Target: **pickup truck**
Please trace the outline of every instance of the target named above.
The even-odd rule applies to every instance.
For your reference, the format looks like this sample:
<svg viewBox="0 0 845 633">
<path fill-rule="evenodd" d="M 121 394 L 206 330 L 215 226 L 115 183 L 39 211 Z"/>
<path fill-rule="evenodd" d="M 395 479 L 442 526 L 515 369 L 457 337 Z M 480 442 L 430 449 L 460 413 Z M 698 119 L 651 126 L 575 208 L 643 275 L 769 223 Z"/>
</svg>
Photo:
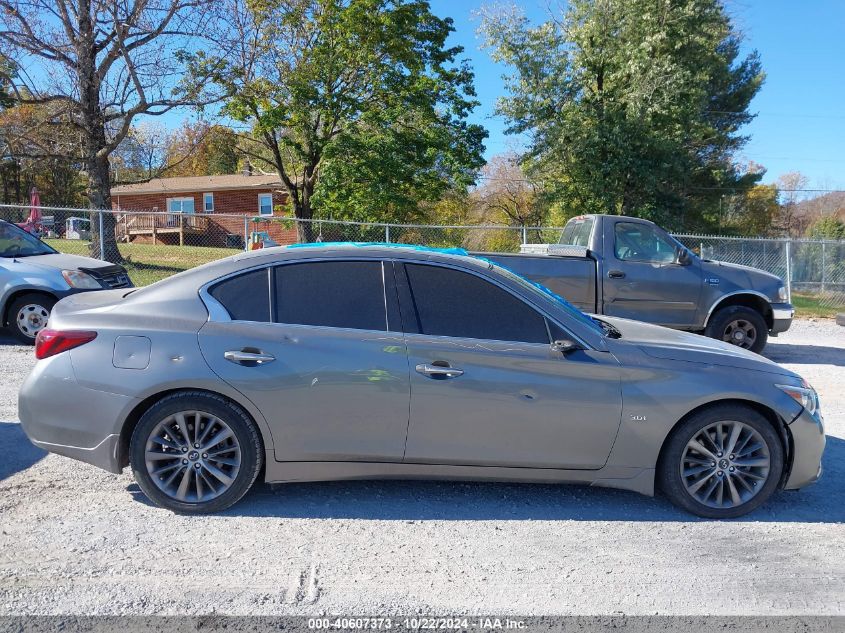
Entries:
<svg viewBox="0 0 845 633">
<path fill-rule="evenodd" d="M 700 258 L 657 225 L 649 221 L 632 217 L 605 215 L 585 215 L 571 219 L 565 226 L 558 245 L 525 244 L 520 254 L 477 253 L 545 286 L 586 312 L 632 319 L 703 334 L 759 353 L 765 346 L 769 335 L 774 336 L 789 329 L 794 314 L 783 281 L 777 276 L 755 268 Z"/>
</svg>

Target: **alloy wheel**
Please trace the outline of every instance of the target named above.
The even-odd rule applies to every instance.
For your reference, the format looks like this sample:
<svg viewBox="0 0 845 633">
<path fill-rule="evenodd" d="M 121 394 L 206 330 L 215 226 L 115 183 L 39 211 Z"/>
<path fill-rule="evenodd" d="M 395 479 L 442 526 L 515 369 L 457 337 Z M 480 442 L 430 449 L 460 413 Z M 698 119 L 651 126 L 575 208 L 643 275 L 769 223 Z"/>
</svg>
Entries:
<svg viewBox="0 0 845 633">
<path fill-rule="evenodd" d="M 769 447 L 760 433 L 747 424 L 737 421 L 721 421 L 709 425 L 697 432 L 687 443 L 680 461 L 681 478 L 688 494 L 700 503 L 712 508 L 734 508 L 746 503 L 760 492 L 769 476 L 771 469 L 771 457 Z"/>
<path fill-rule="evenodd" d="M 211 414 L 200 411 L 182 411 L 169 416 L 158 423 L 151 432 L 146 443 L 144 459 L 147 471 L 153 483 L 164 493 L 177 501 L 194 503 L 205 502 L 218 497 L 231 487 L 237 477 L 241 464 L 241 449 L 234 431 L 226 422 Z"/>
</svg>

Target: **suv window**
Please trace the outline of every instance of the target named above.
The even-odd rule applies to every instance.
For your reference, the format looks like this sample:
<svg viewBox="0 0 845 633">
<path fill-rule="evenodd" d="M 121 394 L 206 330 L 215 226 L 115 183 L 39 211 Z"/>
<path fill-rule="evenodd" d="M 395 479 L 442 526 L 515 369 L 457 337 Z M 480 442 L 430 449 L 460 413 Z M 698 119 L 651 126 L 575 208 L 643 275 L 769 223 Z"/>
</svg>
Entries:
<svg viewBox="0 0 845 633">
<path fill-rule="evenodd" d="M 625 222 L 618 222 L 615 226 L 615 255 L 617 259 L 625 261 L 668 263 L 675 261 L 676 255 L 676 245 L 658 232 L 654 227 L 642 224 Z"/>
<path fill-rule="evenodd" d="M 429 335 L 549 344 L 549 337 L 544 317 L 522 300 L 492 283 L 472 274 L 439 266 L 416 264 L 405 265 L 416 310 L 420 333 Z"/>
<path fill-rule="evenodd" d="M 276 267 L 274 273 L 274 320 L 278 323 L 386 331 L 387 323 L 382 266 L 381 261 L 332 261 L 289 264 Z"/>
<path fill-rule="evenodd" d="M 270 306 L 268 272 L 265 267 L 257 270 L 249 272 L 227 279 L 216 284 L 209 290 L 209 294 L 222 304 L 229 314 L 230 318 L 234 320 L 265 322 L 270 322 Z"/>
</svg>

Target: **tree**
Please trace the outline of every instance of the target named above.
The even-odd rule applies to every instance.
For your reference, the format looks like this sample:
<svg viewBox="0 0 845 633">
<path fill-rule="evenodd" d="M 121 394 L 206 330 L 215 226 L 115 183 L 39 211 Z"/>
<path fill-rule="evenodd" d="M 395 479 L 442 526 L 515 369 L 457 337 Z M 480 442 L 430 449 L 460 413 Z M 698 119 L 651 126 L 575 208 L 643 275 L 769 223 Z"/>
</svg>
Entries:
<svg viewBox="0 0 845 633">
<path fill-rule="evenodd" d="M 534 28 L 518 10 L 488 10 L 483 13 L 481 30 L 495 60 L 509 65 L 514 70 L 506 79 L 509 95 L 501 99 L 497 110 L 509 120 L 509 132 L 528 135 L 529 143 L 523 160 L 535 177 L 542 179 L 554 202 L 566 208 L 563 215 L 591 212 L 642 215 L 676 228 L 702 228 L 716 219 L 720 194 L 731 191 L 742 192 L 759 180 L 759 175 L 740 173 L 730 157 L 747 141 L 738 131 L 753 118 L 747 108 L 765 78 L 756 51 L 740 59 L 740 41 L 719 0 L 571 0 L 564 14 Z"/>
<path fill-rule="evenodd" d="M 217 81 L 230 94 L 225 110 L 230 116 L 248 126 L 241 149 L 259 165 L 265 164 L 278 173 L 296 218 L 308 220 L 323 215 L 376 219 L 408 217 L 429 187 L 434 199 L 449 184 L 472 181 L 473 171 L 480 166 L 484 130 L 465 121 L 474 104 L 473 75 L 465 63 L 455 63 L 462 49 L 444 45 L 453 28 L 451 20 L 434 17 L 426 0 L 257 0 L 246 5 L 235 0 L 226 8 L 229 23 L 234 26 L 232 50 L 226 69 L 217 74 Z M 313 240 L 310 223 L 299 223 L 300 240 Z"/>
<path fill-rule="evenodd" d="M 484 214 L 485 221 L 497 223 L 503 221 L 511 226 L 539 226 L 544 219 L 544 212 L 539 203 L 540 186 L 529 179 L 520 166 L 516 155 L 511 152 L 491 157 L 482 171 L 482 183 L 473 194 Z"/>
<path fill-rule="evenodd" d="M 777 231 L 775 221 L 781 212 L 781 206 L 778 201 L 778 189 L 776 185 L 757 185 L 745 192 L 737 202 L 735 212 L 729 220 L 733 230 L 739 234 L 760 237 L 771 235 Z"/>
<path fill-rule="evenodd" d="M 780 190 L 781 203 L 781 212 L 776 220 L 779 228 L 788 235 L 800 235 L 807 226 L 800 214 L 799 203 L 803 197 L 801 190 L 808 186 L 809 179 L 799 172 L 789 172 L 777 178 L 777 185 Z"/>
<path fill-rule="evenodd" d="M 160 115 L 180 106 L 207 102 L 209 98 L 200 95 L 197 88 L 203 81 L 188 86 L 182 79 L 186 54 L 192 46 L 190 36 L 204 32 L 206 0 L 128 0 L 124 2 L 76 0 L 0 0 L 0 44 L 20 67 L 25 63 L 32 70 L 27 73 L 4 74 L 4 80 L 12 84 L 16 99 L 23 104 L 51 104 L 62 108 L 79 139 L 79 154 L 87 181 L 86 192 L 90 209 L 111 208 L 109 158 L 129 134 L 138 117 Z M 104 233 L 100 236 L 97 222 L 92 222 L 94 234 L 91 253 L 99 253 L 99 241 L 102 236 L 108 258 L 116 262 L 120 257 L 116 247 L 113 215 L 105 214 L 103 223 Z"/>
<path fill-rule="evenodd" d="M 845 240 L 845 222 L 831 216 L 827 216 L 817 220 L 807 229 L 807 236 L 816 239 Z"/>
<path fill-rule="evenodd" d="M 224 126 L 201 121 L 193 123 L 187 121 L 171 136 L 167 149 L 167 176 L 196 176 L 230 174 L 237 173 L 240 155 L 238 149 L 238 138 L 234 131 Z"/>
</svg>

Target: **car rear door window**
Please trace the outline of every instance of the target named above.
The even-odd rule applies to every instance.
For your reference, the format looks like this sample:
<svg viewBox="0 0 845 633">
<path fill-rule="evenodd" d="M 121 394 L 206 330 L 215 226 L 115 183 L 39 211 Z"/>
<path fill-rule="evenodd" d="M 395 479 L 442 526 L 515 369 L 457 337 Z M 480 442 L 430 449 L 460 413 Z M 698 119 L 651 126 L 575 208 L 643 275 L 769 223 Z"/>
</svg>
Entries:
<svg viewBox="0 0 845 633">
<path fill-rule="evenodd" d="M 381 261 L 333 261 L 289 264 L 276 267 L 274 273 L 274 320 L 278 323 L 383 331 L 387 330 L 386 307 L 382 266 Z"/>
<path fill-rule="evenodd" d="M 266 267 L 220 281 L 208 291 L 227 311 L 231 319 L 245 321 L 270 322 L 270 299 L 268 271 Z"/>
<path fill-rule="evenodd" d="M 496 285 L 473 274 L 440 266 L 420 264 L 405 264 L 420 333 L 439 336 L 549 344 L 549 337 L 544 317 L 524 301 Z"/>
</svg>

